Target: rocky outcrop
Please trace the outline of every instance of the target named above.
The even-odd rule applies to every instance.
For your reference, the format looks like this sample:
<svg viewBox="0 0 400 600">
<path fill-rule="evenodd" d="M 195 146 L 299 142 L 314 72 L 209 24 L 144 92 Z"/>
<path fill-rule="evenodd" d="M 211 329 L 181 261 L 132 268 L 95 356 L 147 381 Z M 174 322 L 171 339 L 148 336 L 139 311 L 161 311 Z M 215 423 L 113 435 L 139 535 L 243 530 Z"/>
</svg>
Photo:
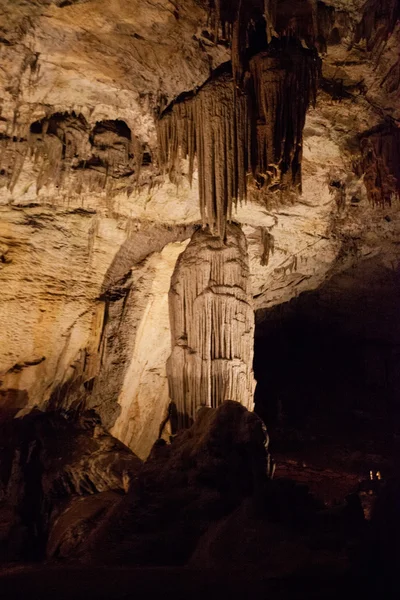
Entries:
<svg viewBox="0 0 400 600">
<path fill-rule="evenodd" d="M 6 423 L 1 426 L 1 470 L 0 474 L 1 524 L 0 555 L 2 560 L 26 559 L 31 560 L 43 557 L 48 534 L 57 518 L 71 499 L 113 490 L 122 493 L 128 490 L 130 480 L 137 474 L 142 462 L 125 446 L 105 432 L 97 416 L 86 412 L 80 416 L 63 416 L 59 413 L 37 413 Z"/>
<path fill-rule="evenodd" d="M 317 573 L 321 570 L 338 576 L 343 574 L 350 565 L 355 546 L 365 532 L 365 523 L 360 503 L 356 495 L 347 498 L 347 502 L 328 511 L 305 487 L 286 479 L 271 479 L 271 463 L 267 448 L 268 440 L 263 423 L 239 403 L 228 401 L 216 409 L 203 408 L 191 428 L 180 431 L 169 444 L 159 439 L 126 496 L 116 499 L 113 507 L 110 492 L 73 501 L 52 528 L 48 546 L 48 557 L 93 565 L 186 565 L 192 570 L 214 570 L 226 572 L 233 568 L 254 574 L 262 573 L 270 577 L 286 577 L 299 572 Z"/>
<path fill-rule="evenodd" d="M 193 423 L 197 410 L 203 406 L 217 407 L 224 401 L 230 399 L 238 401 L 251 410 L 253 405 L 254 383 L 252 364 L 253 360 L 254 316 L 250 286 L 246 239 L 238 225 L 227 224 L 225 241 L 208 230 L 200 230 L 195 233 L 186 249 L 178 259 L 171 282 L 169 301 L 172 342 L 172 352 L 167 365 L 169 392 L 175 415 L 175 427 L 181 427 Z"/>
<path fill-rule="evenodd" d="M 104 357 L 105 369 L 96 380 L 92 393 L 93 403 L 100 414 L 107 414 L 107 422 L 112 426 L 112 434 L 130 447 L 143 459 L 147 458 L 155 439 L 159 438 L 161 425 L 166 418 L 170 401 L 169 397 L 166 365 L 170 352 L 171 344 L 169 335 L 170 329 L 168 303 L 168 292 L 177 259 L 187 245 L 188 241 L 176 241 L 165 246 L 161 252 L 150 257 L 141 271 L 141 276 L 125 300 L 118 301 L 122 310 L 120 325 L 115 332 L 115 318 L 110 318 L 104 343 L 105 351 L 113 355 L 112 359 Z M 113 421 L 114 410 L 118 410 L 118 417 Z M 119 397 L 117 406 L 113 401 L 115 397 Z M 116 378 L 117 371 L 122 379 Z M 172 229 L 171 236 L 176 233 Z"/>
<path fill-rule="evenodd" d="M 48 559 L 54 559 L 58 560 L 67 559 L 75 553 L 84 540 L 90 536 L 102 520 L 106 519 L 108 514 L 115 504 L 120 502 L 121 495 L 113 491 L 105 491 L 88 496 L 84 496 L 72 498 L 64 509 L 51 525 L 46 548 L 46 555 Z"/>
<path fill-rule="evenodd" d="M 201 533 L 206 530 L 210 523 L 233 510 L 244 498 L 262 495 L 270 470 L 269 455 L 267 449 L 268 439 L 263 422 L 253 413 L 249 413 L 240 403 L 228 401 L 216 409 L 203 408 L 191 428 L 180 431 L 169 446 L 162 440 L 157 441 L 128 495 L 122 499 L 106 517 L 88 539 L 84 540 L 75 555 L 85 562 L 116 564 L 180 564 L 187 561 Z"/>
</svg>

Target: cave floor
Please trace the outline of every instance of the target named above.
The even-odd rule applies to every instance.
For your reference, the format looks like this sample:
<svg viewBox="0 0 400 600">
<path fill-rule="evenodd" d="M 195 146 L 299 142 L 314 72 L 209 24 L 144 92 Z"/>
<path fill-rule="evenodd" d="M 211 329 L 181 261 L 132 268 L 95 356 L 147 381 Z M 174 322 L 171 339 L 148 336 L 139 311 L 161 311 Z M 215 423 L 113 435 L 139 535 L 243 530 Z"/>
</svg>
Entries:
<svg viewBox="0 0 400 600">
<path fill-rule="evenodd" d="M 271 427 L 269 431 L 271 440 L 270 449 L 276 463 L 275 477 L 285 477 L 307 485 L 312 493 L 328 507 L 343 501 L 347 494 L 359 491 L 377 490 L 385 480 L 393 475 L 396 438 L 390 430 L 390 424 L 385 419 L 371 420 L 355 415 L 351 417 L 338 414 L 311 420 L 300 427 L 280 426 Z M 370 482 L 370 470 L 373 474 L 374 482 Z M 382 480 L 376 478 L 378 471 Z"/>
<path fill-rule="evenodd" d="M 207 597 L 224 598 L 245 598 L 283 600 L 316 600 L 322 598 L 328 600 L 340 597 L 349 597 L 348 592 L 356 598 L 360 594 L 366 597 L 363 581 L 344 576 L 340 577 L 319 573 L 303 574 L 286 578 L 264 578 L 262 573 L 252 572 L 197 570 L 185 568 L 90 568 L 31 566 L 0 570 L 0 593 L 3 600 L 11 600 L 28 597 L 33 600 L 39 599 L 76 600 L 113 600 L 151 598 L 195 599 Z"/>
</svg>

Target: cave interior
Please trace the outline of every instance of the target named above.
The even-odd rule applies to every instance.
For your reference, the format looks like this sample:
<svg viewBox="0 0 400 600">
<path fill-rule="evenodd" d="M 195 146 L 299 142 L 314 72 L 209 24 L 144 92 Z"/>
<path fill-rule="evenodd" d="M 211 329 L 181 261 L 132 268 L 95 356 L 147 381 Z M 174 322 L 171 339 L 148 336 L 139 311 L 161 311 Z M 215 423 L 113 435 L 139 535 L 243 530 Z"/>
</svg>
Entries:
<svg viewBox="0 0 400 600">
<path fill-rule="evenodd" d="M 96 598 L 217 596 L 308 599 L 344 596 L 395 598 L 400 550 L 400 0 L 391 0 L 142 0 L 38 0 L 33 3 L 0 1 L 0 203 L 0 598 Z"/>
</svg>

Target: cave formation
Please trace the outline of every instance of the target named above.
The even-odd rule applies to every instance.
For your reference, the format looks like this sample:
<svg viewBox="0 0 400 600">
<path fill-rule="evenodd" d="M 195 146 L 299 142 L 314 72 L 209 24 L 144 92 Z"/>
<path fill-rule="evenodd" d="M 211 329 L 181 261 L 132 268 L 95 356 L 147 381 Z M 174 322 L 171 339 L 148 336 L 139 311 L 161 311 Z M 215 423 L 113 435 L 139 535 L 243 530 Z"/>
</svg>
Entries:
<svg viewBox="0 0 400 600">
<path fill-rule="evenodd" d="M 226 400 L 234 400 L 241 403 L 249 409 L 253 410 L 254 382 L 252 367 L 254 338 L 254 313 L 250 288 L 246 237 L 237 225 L 227 224 L 224 240 L 208 231 L 198 231 L 193 235 L 190 243 L 178 259 L 173 275 L 169 294 L 172 343 L 172 352 L 167 365 L 170 395 L 176 417 L 176 427 L 188 426 L 194 421 L 198 410 L 203 406 L 217 407 Z"/>
<path fill-rule="evenodd" d="M 156 593 L 173 590 L 195 598 L 204 588 L 185 578 L 183 566 L 204 576 L 206 589 L 217 586 L 227 569 L 236 576 L 223 584 L 231 594 L 273 595 L 294 585 L 302 597 L 327 594 L 344 595 L 346 585 L 362 596 L 372 591 L 388 599 L 398 552 L 398 476 L 400 332 L 398 326 L 400 245 L 400 0 L 121 0 L 35 0 L 0 0 L 0 581 L 10 594 L 32 588 L 46 598 L 40 573 L 52 564 L 60 597 L 70 597 L 85 577 L 94 597 L 102 585 L 108 598 L 120 597 L 110 583 L 115 565 L 171 567 L 178 569 L 171 583 L 121 570 L 121 593 L 137 584 Z M 295 574 L 311 574 L 311 586 L 296 584 Z M 72 560 L 78 577 L 68 579 L 64 566 Z M 208 582 L 210 568 L 217 578 Z"/>
<path fill-rule="evenodd" d="M 217 406 L 225 399 L 236 399 L 251 408 L 253 391 L 251 366 L 252 362 L 251 342 L 242 340 L 252 334 L 251 319 L 245 313 L 243 333 L 238 323 L 237 310 L 230 308 L 228 303 L 244 301 L 232 290 L 249 288 L 241 279 L 247 276 L 241 264 L 247 256 L 228 257 L 219 263 L 225 245 L 230 246 L 233 228 L 227 233 L 227 223 L 231 223 L 233 205 L 246 200 L 248 180 L 250 174 L 259 187 L 301 190 L 302 139 L 306 113 L 312 98 L 315 102 L 319 62 L 315 49 L 304 49 L 298 40 L 299 30 L 283 28 L 282 39 L 271 38 L 270 30 L 275 28 L 275 13 L 269 5 L 257 18 L 265 21 L 266 30 L 256 44 L 249 39 L 246 49 L 249 58 L 244 59 L 243 30 L 259 25 L 250 22 L 250 15 L 259 8 L 239 2 L 229 10 L 218 2 L 213 9 L 217 38 L 221 19 L 223 31 L 231 15 L 230 37 L 232 50 L 232 73 L 218 75 L 188 99 L 175 103 L 161 117 L 158 130 L 161 164 L 175 177 L 182 159 L 188 159 L 188 177 L 192 182 L 195 157 L 198 167 L 200 211 L 204 228 L 221 240 L 221 249 L 216 251 L 217 260 L 203 258 L 206 264 L 210 262 L 208 284 L 204 283 L 204 275 L 196 274 L 202 267 L 190 257 L 199 243 L 197 234 L 183 254 L 175 270 L 170 296 L 170 311 L 173 349 L 168 368 L 170 396 L 178 416 L 177 425 L 192 421 L 199 406 Z M 241 272 L 236 278 L 228 272 L 235 264 Z M 224 285 L 229 288 L 226 299 L 220 298 Z M 309 29 L 316 26 L 311 11 Z M 310 46 L 316 36 L 310 35 Z M 244 362 L 236 366 L 234 359 Z M 187 262 L 190 269 L 182 266 Z"/>
</svg>

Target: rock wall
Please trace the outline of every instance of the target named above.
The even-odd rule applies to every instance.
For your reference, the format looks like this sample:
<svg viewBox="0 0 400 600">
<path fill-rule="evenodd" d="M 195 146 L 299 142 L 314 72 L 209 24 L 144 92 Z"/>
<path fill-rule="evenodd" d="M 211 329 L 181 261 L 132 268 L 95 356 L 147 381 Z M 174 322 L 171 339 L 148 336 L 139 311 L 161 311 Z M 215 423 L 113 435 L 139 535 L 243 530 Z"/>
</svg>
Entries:
<svg viewBox="0 0 400 600">
<path fill-rule="evenodd" d="M 43 558 L 48 534 L 69 503 L 94 495 L 115 491 L 110 499 L 115 503 L 141 469 L 141 461 L 125 446 L 107 433 L 101 425 L 99 417 L 91 411 L 66 414 L 35 411 L 21 419 L 10 420 L 0 425 L 0 433 L 2 456 L 0 474 L 0 562 L 22 559 L 33 561 Z M 83 527 L 76 529 L 69 542 L 73 547 L 84 533 Z"/>
<path fill-rule="evenodd" d="M 106 427 L 131 444 L 129 426 L 141 440 L 135 451 L 144 457 L 151 442 L 144 432 L 148 427 L 155 436 L 167 404 L 165 358 L 169 353 L 171 333 L 166 322 L 167 292 L 166 272 L 173 273 L 175 258 L 200 222 L 198 165 L 194 159 L 191 187 L 188 161 L 179 161 L 172 182 L 160 173 L 155 116 L 185 92 L 195 92 L 232 55 L 221 25 L 217 32 L 201 2 L 134 0 L 71 2 L 0 0 L 0 420 L 37 407 L 67 408 L 83 404 L 98 411 Z M 291 196 L 276 187 L 247 182 L 247 202 L 238 202 L 231 217 L 240 224 L 248 245 L 251 292 L 256 309 L 277 305 L 316 287 L 344 268 L 377 255 L 394 270 L 399 263 L 399 201 L 369 203 L 362 165 L 371 166 L 371 175 L 385 173 L 390 164 L 377 164 L 361 154 L 360 139 L 372 132 L 374 148 L 379 148 L 379 134 L 387 116 L 397 132 L 400 109 L 398 101 L 398 50 L 400 30 L 395 22 L 388 38 L 380 41 L 378 50 L 368 50 L 365 38 L 371 34 L 361 27 L 359 41 L 354 43 L 355 26 L 361 21 L 363 0 L 318 2 L 322 68 L 316 107 L 307 113 L 302 146 L 302 196 Z M 146 337 L 157 340 L 157 351 L 148 352 Z M 141 424 L 132 425 L 141 396 Z M 148 362 L 136 358 L 145 350 Z M 150 426 L 151 410 L 157 416 Z"/>
<path fill-rule="evenodd" d="M 186 249 L 179 258 L 172 278 L 169 299 L 172 345 L 172 351 L 167 367 L 170 397 L 176 411 L 177 427 L 187 426 L 193 422 L 197 411 L 201 406 L 217 407 L 226 400 L 236 400 L 251 410 L 253 406 L 254 382 L 252 366 L 253 360 L 254 320 L 250 282 L 246 239 L 239 226 L 228 223 L 225 242 L 207 230 L 200 230 L 195 233 Z"/>
<path fill-rule="evenodd" d="M 158 256 L 151 257 L 149 261 L 154 272 L 154 277 L 144 310 L 139 322 L 132 322 L 132 326 L 137 328 L 133 349 L 118 397 L 120 412 L 111 432 L 143 458 L 147 456 L 155 440 L 159 437 L 161 424 L 168 414 L 169 399 L 166 365 L 171 349 L 169 334 L 170 330 L 168 302 L 168 292 L 177 259 L 187 245 L 187 241 L 168 244 Z"/>
</svg>

